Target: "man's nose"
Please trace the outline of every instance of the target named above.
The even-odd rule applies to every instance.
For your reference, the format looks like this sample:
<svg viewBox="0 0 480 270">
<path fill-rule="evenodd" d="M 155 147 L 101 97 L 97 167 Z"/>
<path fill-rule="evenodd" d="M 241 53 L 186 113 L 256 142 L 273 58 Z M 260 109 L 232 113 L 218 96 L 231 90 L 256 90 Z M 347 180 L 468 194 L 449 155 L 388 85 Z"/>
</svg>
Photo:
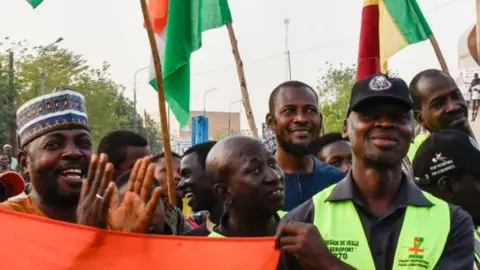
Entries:
<svg viewBox="0 0 480 270">
<path fill-rule="evenodd" d="M 83 156 L 80 150 L 75 144 L 71 143 L 72 144 L 67 144 L 65 148 L 63 153 L 63 157 L 74 159 L 77 159 L 82 157 Z"/>
<path fill-rule="evenodd" d="M 461 107 L 458 100 L 454 100 L 451 98 L 450 97 L 447 101 L 446 112 L 448 113 L 458 111 Z"/>
<path fill-rule="evenodd" d="M 266 181 L 269 182 L 275 182 L 280 181 L 281 177 L 282 177 L 282 173 L 273 168 L 269 168 L 267 174 Z"/>
</svg>

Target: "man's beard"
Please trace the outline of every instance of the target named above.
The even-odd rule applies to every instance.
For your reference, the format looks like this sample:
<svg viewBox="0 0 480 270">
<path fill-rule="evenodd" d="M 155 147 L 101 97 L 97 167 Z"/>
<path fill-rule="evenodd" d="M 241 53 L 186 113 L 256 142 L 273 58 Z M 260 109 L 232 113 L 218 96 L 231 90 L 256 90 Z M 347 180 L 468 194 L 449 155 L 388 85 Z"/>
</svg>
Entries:
<svg viewBox="0 0 480 270">
<path fill-rule="evenodd" d="M 381 157 L 377 156 L 371 156 L 366 153 L 364 153 L 364 161 L 366 166 L 381 171 L 391 170 L 397 166 L 402 163 L 402 159 L 398 159 L 397 157 L 391 156 L 385 156 Z"/>
<path fill-rule="evenodd" d="M 277 141 L 280 147 L 288 153 L 298 157 L 303 157 L 303 156 L 311 154 L 310 151 L 312 143 L 311 141 L 308 145 L 302 144 L 297 144 L 289 142 L 283 140 L 279 137 L 277 137 Z"/>
<path fill-rule="evenodd" d="M 56 174 L 54 169 L 48 168 L 50 169 L 44 169 L 37 171 L 37 176 L 42 180 L 36 182 L 33 186 L 35 190 L 45 204 L 51 206 L 59 208 L 63 208 L 67 209 L 78 205 L 80 194 L 80 190 L 76 191 L 72 191 L 62 190 L 58 187 L 57 180 L 58 174 Z"/>
</svg>

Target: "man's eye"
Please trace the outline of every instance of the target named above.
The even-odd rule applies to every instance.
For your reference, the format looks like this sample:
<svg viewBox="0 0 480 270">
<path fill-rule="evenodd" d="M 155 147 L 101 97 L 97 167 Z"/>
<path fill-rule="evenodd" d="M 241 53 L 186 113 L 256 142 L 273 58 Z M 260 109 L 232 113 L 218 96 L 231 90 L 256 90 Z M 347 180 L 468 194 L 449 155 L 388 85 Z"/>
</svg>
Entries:
<svg viewBox="0 0 480 270">
<path fill-rule="evenodd" d="M 45 146 L 45 148 L 50 149 L 52 149 L 60 147 L 60 143 L 56 142 L 48 142 Z"/>
</svg>

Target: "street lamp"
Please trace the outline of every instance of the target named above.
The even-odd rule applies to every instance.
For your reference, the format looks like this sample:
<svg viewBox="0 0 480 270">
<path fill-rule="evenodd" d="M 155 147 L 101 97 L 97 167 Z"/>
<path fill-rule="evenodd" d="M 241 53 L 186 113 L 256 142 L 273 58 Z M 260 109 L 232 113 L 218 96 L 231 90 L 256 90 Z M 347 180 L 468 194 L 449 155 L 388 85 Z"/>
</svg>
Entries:
<svg viewBox="0 0 480 270">
<path fill-rule="evenodd" d="M 243 102 L 243 100 L 236 100 L 238 101 L 234 101 L 230 103 L 229 107 L 228 124 L 228 133 L 230 137 L 231 134 L 231 109 L 232 105 L 236 104 L 237 103 Z"/>
<path fill-rule="evenodd" d="M 138 73 L 149 68 L 149 66 L 142 68 L 137 70 L 134 75 L 134 79 L 133 94 L 134 109 L 133 118 L 133 128 L 136 133 L 137 129 L 137 113 L 136 109 L 137 101 L 137 77 Z"/>
<path fill-rule="evenodd" d="M 208 90 L 204 92 L 203 99 L 203 114 L 206 118 L 206 97 L 208 93 L 218 90 L 218 88 L 215 88 Z"/>
<path fill-rule="evenodd" d="M 46 94 L 45 93 L 45 85 L 46 75 L 44 71 L 42 71 L 40 75 L 41 81 L 41 85 L 42 95 Z M 42 54 L 44 54 L 45 50 L 54 45 L 62 41 L 63 41 L 63 37 L 59 37 L 57 40 L 46 46 L 42 49 Z"/>
</svg>

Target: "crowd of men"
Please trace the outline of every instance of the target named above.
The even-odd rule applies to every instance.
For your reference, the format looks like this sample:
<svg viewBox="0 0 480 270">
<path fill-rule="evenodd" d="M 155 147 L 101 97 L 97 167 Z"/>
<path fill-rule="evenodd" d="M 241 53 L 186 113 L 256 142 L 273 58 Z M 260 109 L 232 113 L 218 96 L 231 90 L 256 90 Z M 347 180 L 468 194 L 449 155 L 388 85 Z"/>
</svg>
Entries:
<svg viewBox="0 0 480 270">
<path fill-rule="evenodd" d="M 82 95 L 70 89 L 63 89 L 29 100 L 18 109 L 17 118 L 20 148 L 16 173 L 7 170 L 8 177 L 0 174 L 0 193 L 3 197 L 0 207 L 37 216 L 109 230 L 143 234 L 156 234 L 219 237 L 253 237 L 276 236 L 275 247 L 281 251 L 278 269 L 431 269 L 466 270 L 476 269 L 480 259 L 480 238 L 476 230 L 480 223 L 480 213 L 476 205 L 480 192 L 480 149 L 469 125 L 467 104 L 454 80 L 446 73 L 433 69 L 420 72 L 408 85 L 401 79 L 379 74 L 359 80 L 353 87 L 343 130 L 319 137 L 323 118 L 319 108 L 319 98 L 313 87 L 298 81 L 283 82 L 271 92 L 266 122 L 275 134 L 276 146 L 272 152 L 261 141 L 245 136 L 233 136 L 192 146 L 181 156 L 173 154 L 173 169 L 178 198 L 175 204 L 168 203 L 166 165 L 163 153 L 150 153 L 147 139 L 131 131 L 117 130 L 105 135 L 97 146 L 92 145 L 85 102 Z M 415 137 L 415 123 L 427 131 Z M 30 184 L 31 188 L 26 190 L 23 178 Z M 23 196 L 10 198 L 24 192 Z"/>
</svg>

